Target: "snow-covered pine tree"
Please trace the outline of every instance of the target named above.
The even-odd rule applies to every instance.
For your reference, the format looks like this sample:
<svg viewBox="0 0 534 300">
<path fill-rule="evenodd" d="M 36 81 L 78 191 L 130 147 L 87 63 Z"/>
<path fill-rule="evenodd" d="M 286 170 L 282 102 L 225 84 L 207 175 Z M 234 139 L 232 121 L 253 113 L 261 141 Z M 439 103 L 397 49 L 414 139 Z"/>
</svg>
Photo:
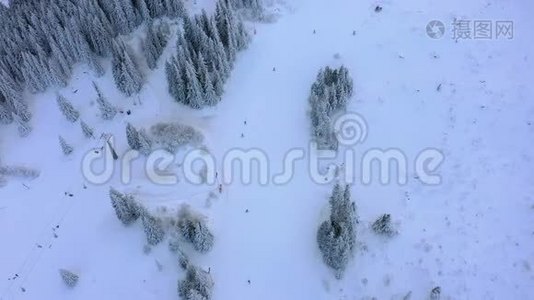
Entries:
<svg viewBox="0 0 534 300">
<path fill-rule="evenodd" d="M 12 114 L 11 112 L 6 106 L 7 102 L 6 104 L 5 99 L 4 101 L 0 101 L 0 124 L 4 124 L 5 125 L 10 124 L 12 123 L 14 119 Z M 0 92 L 0 99 L 4 97 L 3 96 Z"/>
<path fill-rule="evenodd" d="M 78 62 L 86 63 L 94 72 L 96 76 L 100 77 L 104 74 L 104 70 L 98 61 L 95 54 L 92 52 L 90 47 L 86 39 L 83 35 L 78 20 L 72 18 L 68 20 L 68 25 L 71 29 L 66 32 L 69 32 L 70 40 L 71 45 L 68 46 L 72 47 L 75 54 L 76 60 Z"/>
<path fill-rule="evenodd" d="M 80 122 L 81 128 L 83 133 L 86 138 L 94 138 L 94 132 L 93 128 L 92 128 L 87 124 L 83 121 Z"/>
<path fill-rule="evenodd" d="M 59 94 L 57 96 L 57 103 L 60 110 L 64 116 L 65 116 L 68 121 L 73 123 L 77 121 L 79 117 L 79 113 L 65 97 Z"/>
<path fill-rule="evenodd" d="M 151 19 L 150 12 L 148 8 L 147 4 L 145 0 L 134 0 L 134 5 L 136 9 L 138 15 L 143 21 L 144 22 L 148 21 L 148 22 L 152 21 Z"/>
<path fill-rule="evenodd" d="M 166 64 L 166 71 L 169 88 L 169 92 L 177 102 L 187 105 L 186 98 L 186 90 L 185 69 L 185 65 L 187 61 L 185 49 L 180 44 L 178 51 L 178 55 L 170 59 Z"/>
<path fill-rule="evenodd" d="M 116 1 L 100 1 L 100 5 L 101 5 L 108 18 L 111 22 L 115 30 L 119 33 L 124 35 L 131 32 L 139 25 L 142 20 L 136 12 L 135 8 L 131 0 L 118 0 Z"/>
<path fill-rule="evenodd" d="M 385 236 L 390 237 L 394 236 L 397 232 L 394 228 L 391 221 L 391 215 L 389 214 L 383 214 L 372 224 L 372 228 L 375 233 L 380 235 L 384 235 Z"/>
<path fill-rule="evenodd" d="M 15 99 L 11 99 L 10 103 L 12 107 L 13 112 L 24 122 L 29 122 L 32 116 L 26 104 L 24 103 L 22 99 L 19 100 Z"/>
<path fill-rule="evenodd" d="M 59 140 L 60 146 L 64 155 L 70 155 L 73 151 L 73 147 L 67 143 L 63 137 L 59 136 Z"/>
<path fill-rule="evenodd" d="M 122 41 L 119 40 L 114 43 L 114 47 L 112 63 L 112 71 L 117 88 L 128 97 L 139 92 L 143 85 L 143 77 L 138 67 L 134 62 L 131 52 Z"/>
<path fill-rule="evenodd" d="M 198 300 L 202 299 L 207 300 L 211 299 L 212 291 L 214 284 L 213 280 L 210 274 L 196 266 L 190 264 L 187 268 L 186 273 L 186 277 L 182 280 L 178 282 L 178 293 L 180 297 L 185 300 Z"/>
<path fill-rule="evenodd" d="M 141 215 L 142 222 L 148 245 L 157 245 L 163 240 L 165 233 L 162 222 L 160 219 L 152 215 L 145 209 L 143 209 Z"/>
<path fill-rule="evenodd" d="M 218 30 L 219 37 L 225 49 L 227 59 L 231 66 L 232 66 L 237 51 L 236 47 L 235 34 L 237 32 L 233 10 L 228 7 L 226 1 L 218 1 L 216 6 L 216 10 L 215 15 L 216 26 Z"/>
<path fill-rule="evenodd" d="M 185 104 L 195 109 L 199 109 L 203 107 L 203 97 L 202 88 L 200 84 L 192 63 L 188 59 L 185 63 L 185 87 L 186 85 L 185 94 Z"/>
<path fill-rule="evenodd" d="M 21 52 L 22 60 L 22 68 L 24 79 L 28 88 L 29 88 L 30 92 L 35 93 L 44 92 L 49 84 L 49 79 L 47 75 L 48 73 L 48 69 L 44 61 L 39 57 L 28 52 Z"/>
<path fill-rule="evenodd" d="M 31 117 L 26 105 L 22 101 L 22 89 L 8 70 L 8 66 L 0 60 L 0 93 L 2 102 L 5 108 L 15 114 L 19 116 L 23 121 L 28 122 Z"/>
<path fill-rule="evenodd" d="M 68 60 L 63 51 L 59 47 L 57 43 L 53 37 L 49 37 L 49 41 L 52 52 L 48 62 L 49 70 L 56 85 L 62 87 L 66 86 L 71 74 L 71 65 Z"/>
<path fill-rule="evenodd" d="M 181 212 L 180 218 L 177 225 L 177 228 L 180 235 L 184 240 L 190 242 L 193 246 L 193 248 L 201 253 L 205 253 L 211 250 L 213 246 L 214 240 L 214 236 L 210 231 L 202 217 L 193 215 L 188 211 L 186 210 Z"/>
<path fill-rule="evenodd" d="M 71 271 L 63 269 L 61 269 L 60 268 L 59 273 L 64 283 L 70 288 L 72 288 L 76 286 L 78 282 L 79 278 L 79 276 Z"/>
<path fill-rule="evenodd" d="M 126 135 L 128 144 L 132 150 L 139 150 L 140 148 L 139 134 L 136 128 L 129 123 L 128 123 L 126 127 Z"/>
<path fill-rule="evenodd" d="M 117 109 L 109 103 L 103 94 L 98 86 L 95 82 L 93 82 L 93 86 L 94 88 L 97 93 L 97 101 L 101 115 L 104 120 L 112 120 L 115 116 L 117 113 Z"/>
<path fill-rule="evenodd" d="M 166 13 L 168 17 L 173 18 L 182 18 L 187 15 L 187 12 L 185 8 L 184 4 L 182 0 L 163 0 L 165 1 Z"/>
<path fill-rule="evenodd" d="M 140 217 L 141 209 L 132 196 L 123 194 L 111 187 L 109 193 L 112 205 L 115 211 L 117 217 L 124 225 L 128 225 L 134 222 Z"/>
<path fill-rule="evenodd" d="M 202 53 L 199 52 L 197 62 L 197 72 L 200 83 L 202 87 L 203 97 L 203 105 L 213 106 L 218 103 L 218 98 L 215 92 L 214 87 L 212 83 L 212 79 L 209 73 L 205 62 Z"/>
<path fill-rule="evenodd" d="M 238 51 L 241 51 L 247 48 L 250 43 L 251 39 L 251 38 L 246 29 L 243 22 L 240 20 L 237 24 L 236 33 L 236 47 Z"/>
<path fill-rule="evenodd" d="M 165 23 L 161 23 L 156 25 L 151 21 L 147 26 L 147 30 L 146 37 L 143 42 L 143 49 L 146 59 L 148 65 L 150 69 L 155 69 L 157 65 L 157 61 L 162 54 L 167 44 L 169 37 L 169 26 Z"/>
<path fill-rule="evenodd" d="M 352 208 L 353 206 L 350 201 L 350 195 L 349 186 L 345 187 L 345 191 L 343 191 L 340 185 L 336 183 L 329 201 L 331 210 L 329 220 L 323 222 L 319 228 L 317 235 L 317 241 L 325 263 L 334 270 L 338 279 L 342 277 L 347 264 L 353 254 L 355 242 L 355 213 Z"/>
<path fill-rule="evenodd" d="M 152 149 L 152 141 L 150 137 L 148 135 L 144 128 L 142 128 L 138 131 L 139 143 L 139 152 L 147 156 L 149 155 Z"/>
<path fill-rule="evenodd" d="M 316 81 L 312 84 L 310 97 L 309 101 L 311 109 L 310 114 L 313 132 L 312 134 L 321 148 L 337 149 L 338 143 L 334 136 L 332 120 L 331 119 L 337 112 L 346 110 L 347 102 L 352 95 L 352 81 L 346 68 L 342 66 L 338 69 L 333 69 L 327 66 L 319 71 Z"/>
</svg>

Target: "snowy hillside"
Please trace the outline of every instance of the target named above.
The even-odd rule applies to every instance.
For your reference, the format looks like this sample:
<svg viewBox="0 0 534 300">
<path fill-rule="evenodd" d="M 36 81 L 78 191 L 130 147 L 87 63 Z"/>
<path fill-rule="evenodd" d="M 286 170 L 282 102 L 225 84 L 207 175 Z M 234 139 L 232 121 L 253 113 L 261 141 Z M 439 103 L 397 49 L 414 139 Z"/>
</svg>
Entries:
<svg viewBox="0 0 534 300">
<path fill-rule="evenodd" d="M 175 253 L 169 252 L 170 233 L 157 245 L 149 248 L 141 220 L 126 226 L 118 220 L 109 196 L 110 187 L 132 196 L 142 207 L 165 222 L 175 217 L 184 204 L 200 214 L 214 236 L 213 247 L 205 253 L 184 245 L 189 261 L 209 273 L 214 283 L 211 299 L 429 299 L 434 288 L 433 299 L 530 299 L 534 290 L 534 159 L 532 148 L 534 137 L 534 42 L 532 38 L 534 3 L 527 1 L 493 0 L 408 1 L 295 0 L 265 2 L 270 21 L 245 20 L 244 25 L 251 38 L 247 48 L 237 52 L 220 101 L 201 110 L 190 107 L 169 92 L 167 62 L 175 58 L 180 43 L 176 21 L 170 20 L 170 38 L 154 70 L 148 69 L 141 50 L 145 33 L 143 25 L 122 38 L 145 75 L 141 91 L 128 97 L 116 87 L 110 59 L 101 59 L 105 74 L 98 78 L 87 64 L 76 64 L 66 88 L 49 87 L 44 93 L 23 93 L 32 116 L 30 135 L 20 138 L 15 123 L 0 127 L 0 166 L 23 166 L 40 172 L 38 178 L 7 176 L 0 190 L 0 299 L 179 299 L 178 282 L 186 276 Z M 321 68 L 345 66 L 353 79 L 353 91 L 345 110 L 356 113 L 364 134 L 356 144 L 338 146 L 337 154 L 355 152 L 355 160 L 324 159 L 318 169 L 326 173 L 329 164 L 355 168 L 350 188 L 357 218 L 354 252 L 340 280 L 324 262 L 317 240 L 318 227 L 329 217 L 329 198 L 336 180 L 333 175 L 321 175 L 318 182 L 311 173 L 310 90 Z M 203 136 L 203 141 L 180 147 L 173 161 L 152 177 L 143 154 L 131 164 L 131 170 L 121 164 L 130 147 L 126 134 L 126 124 L 147 130 L 161 122 L 177 122 L 192 127 Z M 254 149 L 266 157 L 269 175 L 265 183 L 254 166 L 250 184 L 230 174 L 224 164 L 227 154 Z M 399 166 L 382 175 L 374 164 L 371 182 L 366 183 L 365 157 L 371 152 L 393 150 L 406 159 L 406 182 L 397 183 Z M 198 149 L 215 160 L 216 174 L 200 185 L 187 180 L 184 157 Z M 87 177 L 86 159 L 107 153 L 109 136 L 119 160 L 94 159 L 94 170 L 113 167 L 110 177 L 98 183 Z M 57 93 L 61 94 L 79 111 L 80 119 L 92 126 L 94 138 L 85 138 L 79 123 L 70 123 L 57 107 Z M 418 168 L 417 159 L 428 153 L 444 158 L 439 166 L 422 165 L 440 178 L 440 182 L 428 182 Z M 112 121 L 101 118 L 93 80 L 118 112 Z M 373 222 L 383 214 L 390 214 L 397 234 L 379 235 L 373 229 Z M 292 175 L 279 184 L 274 177 L 286 170 L 288 153 L 302 150 L 303 158 L 294 162 Z M 188 12 L 215 11 L 214 0 L 186 1 Z M 62 280 L 59 269 L 69 270 L 80 277 L 72 289 Z M 71 155 L 64 155 L 58 141 L 59 134 L 73 147 Z M 153 181 L 154 176 L 175 175 L 178 181 L 170 184 Z M 474 26 L 489 21 L 491 37 L 481 37 L 483 27 Z M 379 175 L 392 179 L 381 184 Z"/>
</svg>

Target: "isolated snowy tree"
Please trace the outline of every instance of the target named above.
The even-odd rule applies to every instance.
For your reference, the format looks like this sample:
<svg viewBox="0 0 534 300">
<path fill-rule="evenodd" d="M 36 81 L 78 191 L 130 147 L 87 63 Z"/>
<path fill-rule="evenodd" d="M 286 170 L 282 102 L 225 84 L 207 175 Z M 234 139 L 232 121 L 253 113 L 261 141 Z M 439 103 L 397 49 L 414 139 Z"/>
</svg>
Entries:
<svg viewBox="0 0 534 300">
<path fill-rule="evenodd" d="M 196 300 L 203 299 L 207 300 L 211 299 L 214 282 L 210 274 L 196 266 L 189 265 L 186 271 L 186 277 L 178 283 L 178 293 L 180 297 L 185 300 Z"/>
<path fill-rule="evenodd" d="M 101 114 L 101 115 L 104 120 L 112 120 L 115 116 L 117 113 L 117 109 L 109 103 L 95 82 L 93 82 L 93 85 L 97 93 L 97 101 Z"/>
<path fill-rule="evenodd" d="M 143 76 L 137 65 L 135 64 L 135 60 L 131 52 L 122 41 L 118 40 L 114 45 L 112 64 L 112 70 L 114 79 L 118 89 L 128 97 L 139 92 L 143 85 Z"/>
<path fill-rule="evenodd" d="M 157 245 L 163 240 L 165 233 L 161 220 L 152 215 L 145 209 L 141 212 L 141 217 L 143 226 L 147 241 L 148 245 Z"/>
<path fill-rule="evenodd" d="M 146 59 L 148 65 L 150 69 L 155 69 L 157 65 L 157 61 L 162 54 L 167 44 L 169 37 L 169 27 L 166 23 L 162 23 L 157 25 L 151 22 L 151 23 L 147 25 L 147 35 L 143 43 L 143 49 Z"/>
<path fill-rule="evenodd" d="M 81 128 L 83 133 L 86 138 L 94 138 L 94 132 L 93 128 L 92 128 L 83 121 L 80 122 Z"/>
<path fill-rule="evenodd" d="M 378 218 L 372 225 L 372 227 L 373 231 L 377 234 L 386 236 L 390 237 L 395 235 L 397 232 L 393 226 L 391 220 L 391 215 L 389 214 L 384 214 Z"/>
<path fill-rule="evenodd" d="M 205 253 L 209 251 L 213 246 L 214 241 L 214 237 L 207 226 L 206 222 L 204 220 L 201 216 L 191 213 L 187 208 L 183 208 L 180 214 L 177 226 L 178 233 L 184 240 L 190 242 L 193 246 L 193 248 L 201 253 Z"/>
<path fill-rule="evenodd" d="M 342 66 L 338 69 L 333 69 L 327 66 L 319 71 L 316 81 L 312 85 L 309 100 L 311 110 L 310 115 L 312 126 L 312 134 L 318 144 L 322 148 L 333 149 L 337 149 L 338 143 L 334 136 L 332 119 L 336 113 L 345 111 L 348 99 L 352 96 L 353 83 L 346 68 Z"/>
<path fill-rule="evenodd" d="M 76 274 L 70 271 L 63 269 L 61 269 L 60 268 L 59 273 L 64 283 L 70 288 L 72 288 L 76 286 L 78 282 L 79 278 L 80 277 Z"/>
<path fill-rule="evenodd" d="M 139 217 L 141 213 L 141 209 L 132 196 L 123 194 L 111 187 L 109 193 L 112 205 L 115 211 L 117 217 L 124 225 L 128 225 L 136 221 Z"/>
<path fill-rule="evenodd" d="M 60 110 L 66 118 L 69 121 L 73 123 L 77 121 L 79 117 L 79 113 L 66 98 L 61 95 L 57 95 L 57 103 L 59 107 Z"/>
<path fill-rule="evenodd" d="M 127 142 L 131 149 L 135 150 L 139 150 L 140 148 L 139 134 L 135 127 L 128 123 L 126 129 Z"/>
<path fill-rule="evenodd" d="M 70 155 L 73 151 L 73 147 L 66 142 L 63 137 L 59 136 L 59 140 L 60 146 L 64 155 Z"/>
<path fill-rule="evenodd" d="M 341 278 L 348 263 L 353 254 L 355 243 L 355 212 L 351 203 L 349 187 L 345 186 L 345 191 L 343 191 L 340 185 L 336 183 L 329 201 L 331 210 L 330 215 L 330 219 L 322 223 L 318 230 L 317 237 L 318 244 L 324 260 L 325 264 L 334 269 L 337 279 Z"/>
</svg>

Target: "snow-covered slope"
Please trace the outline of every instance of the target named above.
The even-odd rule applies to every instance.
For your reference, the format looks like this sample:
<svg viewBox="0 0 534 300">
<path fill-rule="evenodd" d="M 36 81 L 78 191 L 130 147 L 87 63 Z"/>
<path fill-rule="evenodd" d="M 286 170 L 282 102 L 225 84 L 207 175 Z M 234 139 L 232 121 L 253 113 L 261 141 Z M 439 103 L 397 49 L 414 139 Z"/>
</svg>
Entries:
<svg viewBox="0 0 534 300">
<path fill-rule="evenodd" d="M 26 139 L 17 138 L 14 128 L 2 128 L 0 150 L 3 164 L 31 166 L 41 171 L 40 177 L 32 181 L 11 180 L 0 191 L 0 299 L 177 299 L 176 281 L 184 276 L 164 244 L 154 248 L 148 255 L 143 252 L 145 239 L 140 225 L 125 227 L 116 219 L 108 197 L 109 185 L 134 194 L 147 205 L 175 208 L 186 202 L 208 215 L 216 238 L 214 249 L 206 255 L 192 255 L 193 262 L 210 270 L 215 282 L 214 299 L 322 299 L 401 298 L 411 292 L 412 299 L 425 299 L 433 287 L 440 286 L 445 299 L 528 299 L 534 288 L 532 231 L 534 200 L 532 141 L 534 133 L 534 91 L 532 87 L 534 45 L 531 38 L 533 4 L 526 1 L 443 1 L 373 2 L 297 0 L 281 5 L 281 17 L 272 24 L 254 24 L 253 44 L 239 56 L 221 103 L 212 110 L 194 111 L 174 103 L 168 94 L 163 67 L 151 75 L 140 96 L 126 99 L 114 88 L 110 72 L 97 81 L 109 99 L 132 115 L 121 114 L 112 122 L 101 121 L 97 116 L 90 75 L 80 66 L 69 87 L 60 91 L 81 111 L 82 119 L 94 126 L 98 134 L 113 133 L 118 153 L 128 150 L 124 130 L 127 122 L 143 128 L 160 121 L 176 120 L 195 126 L 205 134 L 208 148 L 220 160 L 231 148 L 260 149 L 268 155 L 272 174 L 282 170 L 284 154 L 294 148 L 307 148 L 310 134 L 307 97 L 318 70 L 326 65 L 347 65 L 354 79 L 355 94 L 348 107 L 365 118 L 369 127 L 368 138 L 355 149 L 359 155 L 372 148 L 399 148 L 411 159 L 428 146 L 442 150 L 446 158 L 439 170 L 443 184 L 428 187 L 417 180 L 411 169 L 407 185 L 354 184 L 352 191 L 360 219 L 357 238 L 360 245 L 342 280 L 337 280 L 323 263 L 316 242 L 316 232 L 325 212 L 331 185 L 318 185 L 310 179 L 305 161 L 297 162 L 293 179 L 286 185 L 229 183 L 209 206 L 205 200 L 210 191 L 217 191 L 217 186 L 195 186 L 182 182 L 174 186 L 160 186 L 149 182 L 138 164 L 131 184 L 121 186 L 118 173 L 105 185 L 93 185 L 85 181 L 80 168 L 83 154 L 102 145 L 102 140 L 84 140 L 79 126 L 67 122 L 55 106 L 55 90 L 31 97 L 34 132 Z M 453 40 L 450 30 L 454 18 L 468 20 L 514 21 L 514 39 Z M 387 211 L 399 225 L 399 234 L 390 240 L 378 237 L 371 232 L 369 223 Z M 67 289 L 58 276 L 59 267 L 79 272 L 81 281 L 75 289 Z M 424 27 L 434 18 L 445 23 L 447 31 L 442 39 L 430 39 Z M 65 159 L 56 140 L 59 133 L 74 145 L 74 154 Z M 373 11 L 378 4 L 384 8 L 380 13 Z"/>
</svg>

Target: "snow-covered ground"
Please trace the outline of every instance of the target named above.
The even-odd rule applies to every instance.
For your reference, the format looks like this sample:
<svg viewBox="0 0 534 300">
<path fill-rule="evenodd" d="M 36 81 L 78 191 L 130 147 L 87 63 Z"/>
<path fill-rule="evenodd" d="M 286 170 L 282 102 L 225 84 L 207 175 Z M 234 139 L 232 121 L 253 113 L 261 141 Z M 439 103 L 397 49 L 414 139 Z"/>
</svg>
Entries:
<svg viewBox="0 0 534 300">
<path fill-rule="evenodd" d="M 232 148 L 258 148 L 268 154 L 273 174 L 282 169 L 284 154 L 292 148 L 307 148 L 310 134 L 307 97 L 318 70 L 327 65 L 346 65 L 354 79 L 355 94 L 348 107 L 365 118 L 369 127 L 368 138 L 357 147 L 357 154 L 373 148 L 399 148 L 411 159 L 428 146 L 442 150 L 445 160 L 439 169 L 443 184 L 431 187 L 418 182 L 411 170 L 407 185 L 354 184 L 352 191 L 360 219 L 357 238 L 360 245 L 342 280 L 337 280 L 323 262 L 316 243 L 316 232 L 326 209 L 331 186 L 312 183 L 304 161 L 297 162 L 293 179 L 287 185 L 227 184 L 217 199 L 206 205 L 206 196 L 218 186 L 193 186 L 182 181 L 175 186 L 160 186 L 149 182 L 138 164 L 131 185 L 121 185 L 118 172 L 104 186 L 86 183 L 80 169 L 83 154 L 102 145 L 102 140 L 84 140 L 79 127 L 66 121 L 55 104 L 55 90 L 31 97 L 34 130 L 28 138 L 20 139 L 13 128 L 1 128 L 0 152 L 3 164 L 31 166 L 41 171 L 40 177 L 32 181 L 10 180 L 0 191 L 0 299 L 177 299 L 177 280 L 184 276 L 164 243 L 156 247 L 148 255 L 143 252 L 145 237 L 139 224 L 126 228 L 116 219 L 108 195 L 109 186 L 136 194 L 138 199 L 155 207 L 175 208 L 186 202 L 207 214 L 216 238 L 214 249 L 206 255 L 192 255 L 193 262 L 211 271 L 215 284 L 213 299 L 401 299 L 411 292 L 412 299 L 425 299 L 433 287 L 440 285 L 444 299 L 529 299 L 534 289 L 533 256 L 534 195 L 532 143 L 534 136 L 534 90 L 532 86 L 534 50 L 532 36 L 534 4 L 527 1 L 396 1 L 297 0 L 281 5 L 280 18 L 272 24 L 253 24 L 256 33 L 249 48 L 240 54 L 221 103 L 214 109 L 197 112 L 174 103 L 168 93 L 163 67 L 151 74 L 141 94 L 127 100 L 115 89 L 110 72 L 96 80 L 110 101 L 133 114 L 119 114 L 112 123 L 98 119 L 90 73 L 80 66 L 69 87 L 60 91 L 81 111 L 81 118 L 101 133 L 113 133 L 119 154 L 128 150 L 124 130 L 126 122 L 145 128 L 159 121 L 175 120 L 195 126 L 205 134 L 207 147 L 219 159 Z M 452 40 L 453 19 L 473 20 L 514 21 L 514 39 Z M 399 225 L 399 234 L 390 240 L 378 237 L 370 231 L 369 223 L 387 211 Z M 80 273 L 80 284 L 74 289 L 67 289 L 58 276 L 59 267 Z M 441 20 L 447 28 L 443 39 L 430 39 L 424 29 L 430 20 Z M 59 148 L 57 134 L 64 136 L 75 148 L 74 154 L 65 159 Z M 384 8 L 380 13 L 373 11 L 378 4 Z M 171 45 L 164 56 L 175 51 Z"/>
</svg>

